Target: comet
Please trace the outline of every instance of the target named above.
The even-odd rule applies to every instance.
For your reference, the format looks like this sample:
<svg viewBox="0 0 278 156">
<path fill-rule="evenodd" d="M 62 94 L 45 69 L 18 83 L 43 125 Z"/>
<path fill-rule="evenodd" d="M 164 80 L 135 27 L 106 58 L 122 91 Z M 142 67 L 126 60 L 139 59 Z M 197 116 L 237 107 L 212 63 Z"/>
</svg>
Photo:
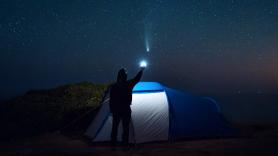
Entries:
<svg viewBox="0 0 278 156">
<path fill-rule="evenodd" d="M 150 52 L 150 46 L 148 38 L 146 36 L 145 42 L 145 46 L 146 52 Z"/>
</svg>

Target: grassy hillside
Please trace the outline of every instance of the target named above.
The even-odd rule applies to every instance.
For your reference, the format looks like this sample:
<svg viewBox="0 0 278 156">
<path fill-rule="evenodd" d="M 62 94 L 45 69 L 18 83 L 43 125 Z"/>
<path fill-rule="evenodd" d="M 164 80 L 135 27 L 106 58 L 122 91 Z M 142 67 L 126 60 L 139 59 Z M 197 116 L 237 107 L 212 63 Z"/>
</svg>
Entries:
<svg viewBox="0 0 278 156">
<path fill-rule="evenodd" d="M 36 90 L 30 91 L 21 96 L 12 99 L 5 103 L 1 105 L 1 129 L 0 138 L 22 137 L 40 134 L 51 131 L 54 131 L 60 129 L 75 119 L 79 117 L 90 110 L 97 108 L 100 102 L 104 92 L 108 85 L 104 84 L 95 84 L 88 82 L 83 82 L 75 84 L 70 84 L 47 90 Z"/>
</svg>

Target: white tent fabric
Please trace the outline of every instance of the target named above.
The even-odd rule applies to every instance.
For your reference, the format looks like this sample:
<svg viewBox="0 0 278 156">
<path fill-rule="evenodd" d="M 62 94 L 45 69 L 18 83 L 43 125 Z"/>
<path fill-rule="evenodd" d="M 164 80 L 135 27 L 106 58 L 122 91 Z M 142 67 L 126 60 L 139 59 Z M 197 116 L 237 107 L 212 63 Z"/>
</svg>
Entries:
<svg viewBox="0 0 278 156">
<path fill-rule="evenodd" d="M 145 142 L 164 140 L 168 140 L 169 124 L 169 107 L 167 97 L 165 91 L 160 92 L 146 93 L 133 93 L 131 109 L 132 111 L 130 130 L 130 142 L 142 143 Z M 112 124 L 112 117 L 109 113 L 109 98 L 107 98 L 103 103 L 101 108 L 97 115 L 87 130 L 85 134 L 93 139 L 94 142 L 105 141 L 110 141 L 110 136 Z M 122 139 L 121 138 L 122 128 L 121 122 L 119 126 L 118 136 L 118 140 Z"/>
<path fill-rule="evenodd" d="M 134 129 L 135 133 L 135 137 L 136 143 L 164 140 L 168 140 L 169 122 L 169 112 L 167 96 L 166 96 L 165 92 L 159 92 L 155 93 L 137 93 L 133 94 L 133 99 L 131 107 L 132 111 L 132 122 Z"/>
<path fill-rule="evenodd" d="M 95 138 L 97 134 L 98 134 L 101 129 L 101 128 L 107 119 L 110 109 L 109 111 L 109 96 L 106 96 L 105 99 L 101 105 L 101 107 L 94 119 L 92 123 L 89 126 L 85 133 L 85 135 L 92 137 L 90 138 Z"/>
</svg>

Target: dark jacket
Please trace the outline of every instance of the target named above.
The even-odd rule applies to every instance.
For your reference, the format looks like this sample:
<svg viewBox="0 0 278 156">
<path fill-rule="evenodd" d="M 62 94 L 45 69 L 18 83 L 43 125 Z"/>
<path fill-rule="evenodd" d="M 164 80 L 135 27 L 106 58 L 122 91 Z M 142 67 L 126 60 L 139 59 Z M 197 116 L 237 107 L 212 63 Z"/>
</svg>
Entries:
<svg viewBox="0 0 278 156">
<path fill-rule="evenodd" d="M 132 91 L 134 87 L 140 80 L 142 76 L 143 71 L 141 70 L 133 79 L 126 81 L 118 81 L 111 86 L 110 89 L 110 112 L 114 114 L 115 113 L 128 113 L 131 111 L 130 107 L 132 99 Z"/>
</svg>

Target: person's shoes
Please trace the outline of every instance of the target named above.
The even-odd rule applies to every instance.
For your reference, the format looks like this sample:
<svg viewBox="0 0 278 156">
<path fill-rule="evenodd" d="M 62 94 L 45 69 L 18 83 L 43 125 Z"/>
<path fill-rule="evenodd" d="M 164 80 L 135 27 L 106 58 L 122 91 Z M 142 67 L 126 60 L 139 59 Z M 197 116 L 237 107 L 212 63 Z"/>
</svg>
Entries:
<svg viewBox="0 0 278 156">
<path fill-rule="evenodd" d="M 133 147 L 132 144 L 124 144 L 122 148 L 123 151 L 128 151 L 132 150 Z"/>
<path fill-rule="evenodd" d="M 125 152 L 130 151 L 130 147 L 128 146 L 123 146 L 122 148 L 122 152 L 123 151 Z"/>
<path fill-rule="evenodd" d="M 117 149 L 117 143 L 115 142 L 111 142 L 110 145 L 112 151 L 116 151 Z"/>
</svg>

